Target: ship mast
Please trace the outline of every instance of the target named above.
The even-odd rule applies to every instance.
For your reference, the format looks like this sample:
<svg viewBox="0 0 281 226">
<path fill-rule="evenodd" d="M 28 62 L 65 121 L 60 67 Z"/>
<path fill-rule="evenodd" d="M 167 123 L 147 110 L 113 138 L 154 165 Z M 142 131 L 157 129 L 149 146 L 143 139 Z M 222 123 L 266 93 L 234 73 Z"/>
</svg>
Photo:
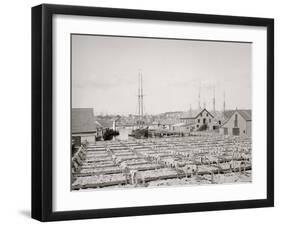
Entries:
<svg viewBox="0 0 281 226">
<path fill-rule="evenodd" d="M 138 86 L 138 119 L 137 123 L 139 127 L 140 121 L 140 114 L 141 116 L 140 109 L 140 102 L 141 104 L 140 95 L 141 91 L 139 90 L 141 90 L 140 85 L 140 75 L 139 73 L 139 77 L 138 80 L 139 78 L 138 84 L 139 88 Z"/>
<path fill-rule="evenodd" d="M 213 87 L 213 111 L 214 115 L 216 111 L 215 104 L 215 87 Z"/>
<path fill-rule="evenodd" d="M 225 95 L 225 91 L 224 90 L 223 100 L 224 98 L 223 103 L 223 113 L 225 113 L 226 109 Z"/>
<path fill-rule="evenodd" d="M 139 83 L 138 98 L 138 108 L 139 124 L 138 122 L 140 128 L 141 127 L 143 126 L 143 89 L 142 74 L 143 73 L 139 72 Z"/>
<path fill-rule="evenodd" d="M 199 86 L 199 90 L 198 99 L 198 110 L 201 110 L 201 105 L 200 101 L 201 97 L 201 86 Z"/>
</svg>

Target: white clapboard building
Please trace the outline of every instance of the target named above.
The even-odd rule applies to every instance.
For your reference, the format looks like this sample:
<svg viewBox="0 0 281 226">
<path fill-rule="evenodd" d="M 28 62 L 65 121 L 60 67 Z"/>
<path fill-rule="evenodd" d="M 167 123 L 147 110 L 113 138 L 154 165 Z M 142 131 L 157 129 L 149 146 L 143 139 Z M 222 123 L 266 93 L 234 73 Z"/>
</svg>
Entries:
<svg viewBox="0 0 281 226">
<path fill-rule="evenodd" d="M 214 117 L 209 111 L 204 108 L 204 109 L 196 111 L 190 112 L 190 114 L 186 117 L 184 117 L 180 118 L 181 123 L 185 123 L 184 124 L 187 128 L 189 131 L 206 130 L 211 130 L 213 129 Z"/>
<path fill-rule="evenodd" d="M 252 122 L 251 110 L 242 110 L 236 109 L 232 114 L 222 125 L 220 129 L 220 133 L 224 135 L 237 135 L 235 136 L 244 135 L 251 136 Z"/>
</svg>

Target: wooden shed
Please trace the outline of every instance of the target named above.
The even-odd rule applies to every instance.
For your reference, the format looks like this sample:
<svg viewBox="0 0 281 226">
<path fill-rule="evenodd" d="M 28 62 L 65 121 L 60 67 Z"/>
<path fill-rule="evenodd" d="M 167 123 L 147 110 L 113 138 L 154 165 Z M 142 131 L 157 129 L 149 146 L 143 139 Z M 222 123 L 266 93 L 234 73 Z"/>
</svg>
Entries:
<svg viewBox="0 0 281 226">
<path fill-rule="evenodd" d="M 251 136 L 252 124 L 251 126 L 252 119 L 251 114 L 251 110 L 240 110 L 236 109 L 238 110 L 233 111 L 232 115 L 230 116 L 228 120 L 225 121 L 222 125 L 220 129 L 220 133 L 224 135 L 237 135 L 235 136 L 244 135 Z"/>
</svg>

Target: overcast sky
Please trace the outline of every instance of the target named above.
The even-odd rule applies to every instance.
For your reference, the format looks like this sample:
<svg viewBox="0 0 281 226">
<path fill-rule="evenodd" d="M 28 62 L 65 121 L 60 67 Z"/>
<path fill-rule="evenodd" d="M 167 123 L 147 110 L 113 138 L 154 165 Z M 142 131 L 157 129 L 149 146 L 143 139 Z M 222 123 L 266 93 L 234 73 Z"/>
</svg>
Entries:
<svg viewBox="0 0 281 226">
<path fill-rule="evenodd" d="M 138 76 L 139 72 L 143 74 L 144 100 L 144 113 L 152 114 L 170 111 L 188 111 L 191 105 L 193 110 L 198 108 L 198 99 L 199 87 L 201 87 L 201 105 L 206 102 L 207 109 L 212 109 L 213 90 L 215 86 L 216 109 L 221 111 L 223 104 L 223 94 L 225 90 L 227 110 L 236 108 L 251 109 L 251 43 L 214 42 L 206 41 L 177 40 L 99 36 L 81 35 L 72 35 L 72 107 L 90 107 L 95 109 L 95 114 L 105 113 L 126 114 L 137 114 Z"/>
</svg>

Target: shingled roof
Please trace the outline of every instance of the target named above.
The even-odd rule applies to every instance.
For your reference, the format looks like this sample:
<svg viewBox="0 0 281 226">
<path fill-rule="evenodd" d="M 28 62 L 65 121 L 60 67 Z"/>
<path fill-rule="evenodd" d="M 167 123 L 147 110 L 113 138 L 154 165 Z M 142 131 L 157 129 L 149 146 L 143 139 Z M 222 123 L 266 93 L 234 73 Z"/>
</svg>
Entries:
<svg viewBox="0 0 281 226">
<path fill-rule="evenodd" d="M 94 118 L 93 109 L 91 108 L 72 108 L 72 133 L 92 133 L 96 131 L 95 119 Z"/>
</svg>

